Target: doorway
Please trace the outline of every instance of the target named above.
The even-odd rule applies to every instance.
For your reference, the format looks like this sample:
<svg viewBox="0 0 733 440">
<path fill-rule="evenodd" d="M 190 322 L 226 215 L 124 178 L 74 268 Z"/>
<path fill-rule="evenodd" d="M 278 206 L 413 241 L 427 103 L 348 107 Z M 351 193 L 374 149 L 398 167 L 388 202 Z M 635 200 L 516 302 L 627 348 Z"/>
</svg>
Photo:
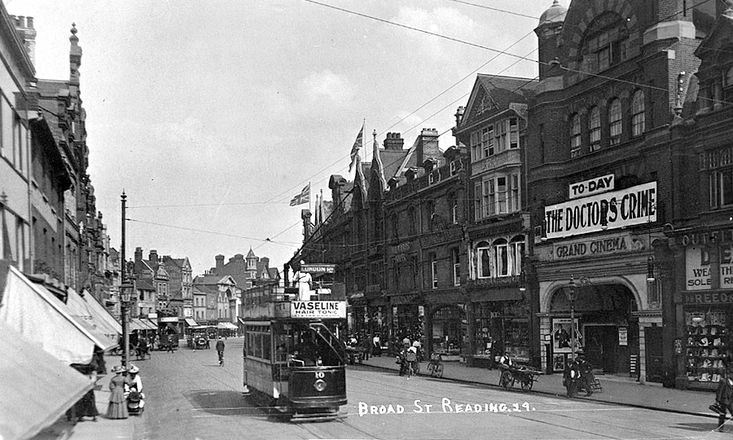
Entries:
<svg viewBox="0 0 733 440">
<path fill-rule="evenodd" d="M 584 326 L 585 340 L 586 341 L 585 352 L 587 359 L 594 369 L 601 369 L 603 373 L 614 374 L 618 372 L 618 327 L 614 325 L 598 325 L 588 324 Z"/>
<path fill-rule="evenodd" d="M 662 382 L 663 376 L 662 333 L 662 327 L 658 326 L 644 327 L 646 359 L 646 380 L 650 382 Z"/>
</svg>

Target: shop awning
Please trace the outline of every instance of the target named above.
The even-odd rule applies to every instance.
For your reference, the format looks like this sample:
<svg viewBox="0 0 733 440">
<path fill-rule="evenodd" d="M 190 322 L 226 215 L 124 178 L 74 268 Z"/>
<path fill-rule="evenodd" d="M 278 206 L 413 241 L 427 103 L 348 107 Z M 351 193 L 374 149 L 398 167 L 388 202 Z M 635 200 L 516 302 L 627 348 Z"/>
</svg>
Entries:
<svg viewBox="0 0 733 440">
<path fill-rule="evenodd" d="M 86 364 L 91 361 L 95 344 L 102 348 L 107 344 L 105 336 L 89 330 L 71 316 L 66 305 L 40 285 L 33 283 L 14 267 L 9 265 L 0 308 L 0 320 L 15 331 L 67 365 L 73 363 Z"/>
<path fill-rule="evenodd" d="M 149 327 L 150 330 L 158 331 L 158 326 L 156 322 L 149 319 L 145 320 L 144 318 L 143 320 L 144 324 Z"/>
<path fill-rule="evenodd" d="M 198 326 L 198 325 L 195 320 L 194 320 L 191 318 L 185 318 L 185 321 L 187 325 L 191 327 L 192 326 Z"/>
<path fill-rule="evenodd" d="M 60 416 L 94 386 L 94 382 L 42 349 L 33 341 L 28 339 L 4 322 L 0 322 L 0 345 L 6 355 L 0 356 L 0 387 L 2 394 L 0 401 L 0 438 L 9 439 L 31 438 L 47 427 L 56 422 Z"/>
<path fill-rule="evenodd" d="M 137 318 L 129 318 L 128 324 L 128 328 L 131 332 L 136 330 L 140 331 L 144 331 L 149 330 L 149 328 L 141 319 Z"/>
<path fill-rule="evenodd" d="M 219 322 L 217 325 L 218 330 L 219 329 L 223 329 L 236 330 L 239 328 L 237 326 L 230 322 Z"/>
<path fill-rule="evenodd" d="M 83 296 L 72 289 L 68 289 L 68 297 L 66 305 L 73 317 L 79 321 L 84 325 L 104 335 L 107 339 L 111 347 L 117 346 L 121 332 L 121 327 L 95 299 L 88 294 Z M 99 305 L 99 308 L 94 307 L 93 304 Z"/>
</svg>

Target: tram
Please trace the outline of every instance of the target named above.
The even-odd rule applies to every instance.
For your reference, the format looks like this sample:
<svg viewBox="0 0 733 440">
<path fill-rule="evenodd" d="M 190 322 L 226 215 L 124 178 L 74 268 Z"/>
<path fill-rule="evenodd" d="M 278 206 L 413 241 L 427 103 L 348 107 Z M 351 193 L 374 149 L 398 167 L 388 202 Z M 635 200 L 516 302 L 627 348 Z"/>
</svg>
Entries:
<svg viewBox="0 0 733 440">
<path fill-rule="evenodd" d="M 244 331 L 243 366 L 243 381 L 244 391 L 267 401 L 271 406 L 289 417 L 291 421 L 313 421 L 338 419 L 347 415 L 339 409 L 347 403 L 345 375 L 345 346 L 338 336 L 338 328 L 346 323 L 346 301 L 300 300 L 285 294 L 273 296 L 269 301 L 257 306 L 248 307 L 242 320 Z"/>
</svg>

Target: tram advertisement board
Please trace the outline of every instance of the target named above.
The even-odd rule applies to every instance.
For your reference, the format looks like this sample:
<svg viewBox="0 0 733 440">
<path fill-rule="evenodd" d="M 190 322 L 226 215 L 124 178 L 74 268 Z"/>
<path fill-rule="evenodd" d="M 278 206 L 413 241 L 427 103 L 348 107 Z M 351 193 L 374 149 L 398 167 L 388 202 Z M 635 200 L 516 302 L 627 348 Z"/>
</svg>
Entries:
<svg viewBox="0 0 733 440">
<path fill-rule="evenodd" d="M 291 318 L 310 318 L 331 319 L 346 318 L 346 301 L 290 301 L 290 313 Z"/>
</svg>

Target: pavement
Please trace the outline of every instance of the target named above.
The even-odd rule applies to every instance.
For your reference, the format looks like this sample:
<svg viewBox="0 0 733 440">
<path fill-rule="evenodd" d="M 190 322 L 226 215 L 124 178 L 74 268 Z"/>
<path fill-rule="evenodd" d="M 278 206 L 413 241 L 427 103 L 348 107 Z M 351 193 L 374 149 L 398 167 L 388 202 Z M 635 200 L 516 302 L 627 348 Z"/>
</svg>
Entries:
<svg viewBox="0 0 733 440">
<path fill-rule="evenodd" d="M 32 439 L 36 440 L 64 440 L 68 439 L 81 440 L 119 439 L 130 440 L 134 439 L 134 423 L 133 416 L 127 419 L 109 419 L 105 417 L 110 396 L 109 383 L 113 375 L 107 374 L 98 378 L 95 394 L 96 406 L 99 412 L 96 423 L 86 416 L 82 422 L 73 423 L 66 420 L 66 416 L 62 415 L 54 424 L 46 428 Z M 119 357 L 112 356 L 107 358 L 108 368 L 119 363 Z"/>
<path fill-rule="evenodd" d="M 715 391 L 683 390 L 665 387 L 656 383 L 641 383 L 632 378 L 614 375 L 596 375 L 602 386 L 602 392 L 595 392 L 588 398 L 583 391 L 576 399 L 673 412 L 706 416 L 717 418 L 717 415 L 707 408 L 714 402 Z M 444 373 L 442 379 L 474 384 L 480 384 L 498 388 L 500 370 L 494 369 L 467 367 L 461 362 L 444 362 Z M 521 391 L 518 382 L 513 389 L 519 393 L 527 394 L 538 393 L 566 398 L 566 390 L 562 383 L 562 373 L 539 375 L 530 392 Z M 361 365 L 398 372 L 399 367 L 394 356 L 386 356 L 376 357 L 372 356 Z M 426 377 L 427 362 L 421 362 L 421 376 Z"/>
</svg>

